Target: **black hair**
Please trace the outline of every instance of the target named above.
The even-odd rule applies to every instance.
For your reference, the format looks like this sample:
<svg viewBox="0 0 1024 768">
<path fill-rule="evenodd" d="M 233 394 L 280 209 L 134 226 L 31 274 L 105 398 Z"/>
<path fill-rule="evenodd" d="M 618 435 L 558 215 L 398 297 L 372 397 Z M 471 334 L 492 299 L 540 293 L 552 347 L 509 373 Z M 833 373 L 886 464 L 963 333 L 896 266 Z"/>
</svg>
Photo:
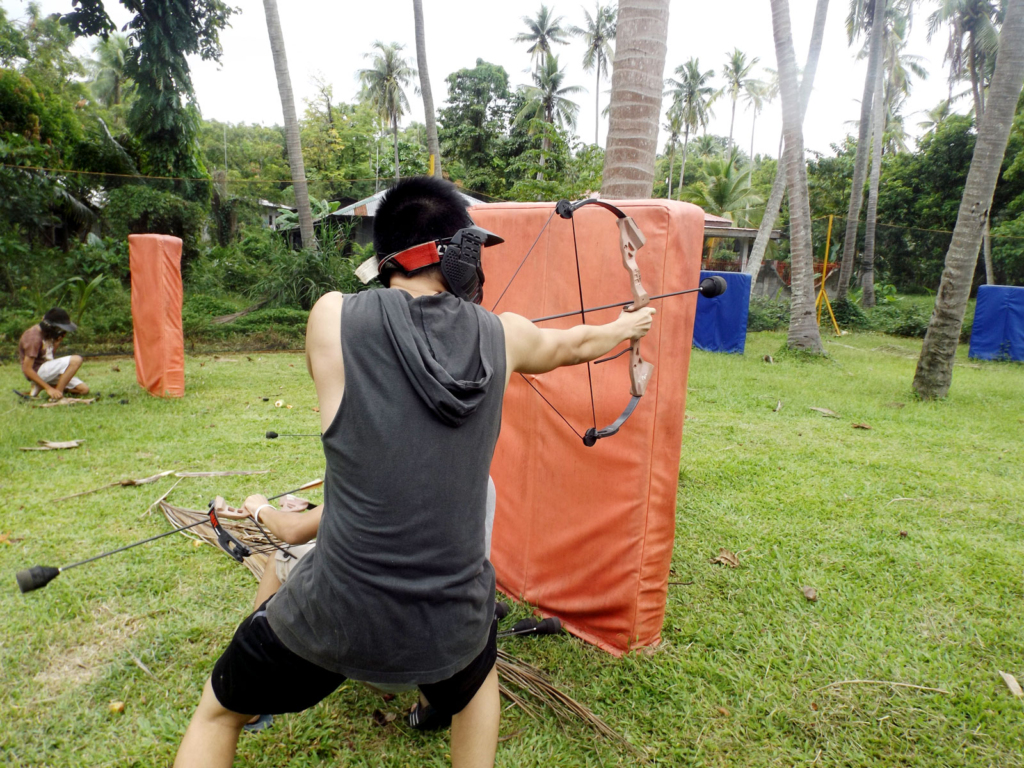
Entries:
<svg viewBox="0 0 1024 768">
<path fill-rule="evenodd" d="M 404 179 L 395 184 L 380 201 L 375 215 L 373 240 L 376 253 L 381 258 L 422 243 L 452 237 L 458 230 L 474 225 L 467 211 L 467 202 L 451 182 L 430 176 L 417 176 Z M 432 265 L 406 274 L 419 274 L 432 270 L 440 274 L 439 265 Z M 387 268 L 380 277 L 385 286 L 390 282 Z M 404 272 L 392 261 L 394 268 Z"/>
</svg>

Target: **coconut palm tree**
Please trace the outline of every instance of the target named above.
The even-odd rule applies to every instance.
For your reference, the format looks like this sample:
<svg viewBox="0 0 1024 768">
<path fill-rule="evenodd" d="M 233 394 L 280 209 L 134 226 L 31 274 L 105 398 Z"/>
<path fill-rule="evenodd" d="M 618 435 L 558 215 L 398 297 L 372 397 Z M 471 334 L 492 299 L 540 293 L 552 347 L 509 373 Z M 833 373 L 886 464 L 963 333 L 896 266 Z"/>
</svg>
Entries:
<svg viewBox="0 0 1024 768">
<path fill-rule="evenodd" d="M 783 112 L 783 126 L 787 159 L 786 167 L 790 200 L 791 286 L 791 317 L 787 341 L 788 347 L 818 354 L 824 353 L 816 320 L 810 211 L 802 130 L 802 108 L 790 19 L 788 0 L 771 0 L 774 36 L 778 66 Z"/>
<path fill-rule="evenodd" d="M 839 279 L 836 292 L 837 298 L 845 298 L 852 275 L 857 242 L 857 235 L 867 173 L 871 115 L 875 86 L 883 59 L 883 41 L 885 30 L 885 13 L 888 0 L 851 0 L 851 10 L 847 24 L 851 44 L 865 30 L 869 36 L 868 70 L 863 92 L 851 192 L 848 210 Z"/>
<path fill-rule="evenodd" d="M 531 44 L 527 51 L 531 54 L 531 61 L 537 70 L 544 68 L 548 58 L 552 55 L 552 45 L 563 45 L 568 43 L 567 35 L 569 31 L 562 26 L 563 18 L 553 16 L 553 10 L 542 4 L 535 17 L 523 16 L 522 21 L 527 26 L 528 32 L 518 34 L 513 38 L 513 42 L 523 42 Z"/>
<path fill-rule="evenodd" d="M 787 185 L 786 155 L 780 152 L 776 174 L 751 252 L 745 271 L 756 280 L 767 248 L 774 225 L 781 208 Z M 829 0 L 817 0 L 807 60 L 800 85 L 800 114 L 801 126 L 806 113 L 823 42 Z"/>
<path fill-rule="evenodd" d="M 684 190 L 681 199 L 696 204 L 708 213 L 730 219 L 736 226 L 745 227 L 753 226 L 748 217 L 750 208 L 764 202 L 751 190 L 751 166 L 742 171 L 739 166 L 739 149 L 734 147 L 729 153 L 728 157 L 720 156 L 705 162 L 701 180 Z"/>
<path fill-rule="evenodd" d="M 532 74 L 534 85 L 526 87 L 523 91 L 525 101 L 524 105 L 516 117 L 517 122 L 526 122 L 536 119 L 558 127 L 575 128 L 580 105 L 568 98 L 584 91 L 582 87 L 564 85 L 566 76 L 564 68 L 560 69 L 557 55 L 552 55 L 545 58 L 544 66 Z M 544 136 L 542 142 L 541 167 L 545 164 L 546 155 L 551 149 L 549 136 Z M 542 172 L 537 178 L 543 178 Z"/>
<path fill-rule="evenodd" d="M 586 23 L 584 28 L 573 26 L 568 29 L 570 34 L 583 38 L 585 46 L 583 61 L 584 71 L 589 72 L 596 69 L 595 105 L 595 139 L 594 144 L 598 144 L 599 138 L 600 108 L 600 90 L 603 73 L 606 79 L 610 62 L 614 54 L 612 46 L 616 35 L 617 8 L 610 5 L 604 6 L 598 1 L 594 17 L 584 8 Z"/>
<path fill-rule="evenodd" d="M 951 384 L 953 365 L 976 264 L 984 225 L 987 221 L 1024 77 L 1024 0 L 1007 0 L 1005 17 L 1000 34 L 994 73 L 989 88 L 984 120 L 979 125 L 975 148 L 943 274 L 912 386 L 923 399 L 945 397 Z"/>
<path fill-rule="evenodd" d="M 363 56 L 372 60 L 372 66 L 368 69 L 360 70 L 358 74 L 365 95 L 371 106 L 390 127 L 393 136 L 394 152 L 395 182 L 400 179 L 399 151 L 398 146 L 398 123 L 410 106 L 404 91 L 417 73 L 401 55 L 404 46 L 397 43 L 385 44 L 377 40 L 372 46 L 378 53 L 370 52 Z"/>
<path fill-rule="evenodd" d="M 918 126 L 928 132 L 938 129 L 949 116 L 953 114 L 952 107 L 952 103 L 950 99 L 944 99 L 937 104 L 933 109 L 924 111 L 925 119 L 918 123 Z"/>
<path fill-rule="evenodd" d="M 920 64 L 920 57 L 903 54 L 909 30 L 911 3 L 901 0 L 889 2 L 886 13 L 883 43 L 883 66 L 879 68 L 875 84 L 874 103 L 872 107 L 872 130 L 871 165 L 866 215 L 865 242 L 861 260 L 862 306 L 869 307 L 875 306 L 874 269 L 878 198 L 882 157 L 886 142 L 887 128 L 903 124 L 889 119 L 897 117 L 896 111 L 911 91 L 912 77 L 926 78 L 928 73 Z M 898 140 L 891 132 L 889 138 Z"/>
<path fill-rule="evenodd" d="M 759 58 L 755 57 L 748 62 L 746 54 L 736 48 L 728 58 L 722 70 L 721 75 L 726 81 L 726 85 L 722 89 L 722 93 L 728 92 L 732 102 L 732 110 L 728 143 L 729 148 L 733 145 L 733 132 L 737 102 L 741 95 L 747 91 L 755 80 L 749 76 L 754 66 L 759 62 Z"/>
<path fill-rule="evenodd" d="M 771 82 L 754 80 L 750 82 L 743 96 L 747 106 L 753 111 L 750 151 L 749 157 L 752 163 L 754 158 L 754 142 L 757 116 L 766 104 L 770 103 L 777 94 L 777 84 L 774 89 Z"/>
<path fill-rule="evenodd" d="M 313 249 L 317 248 L 305 172 L 300 135 L 282 31 L 276 0 L 263 0 L 279 93 L 282 104 L 287 153 L 299 222 L 300 236 L 303 247 Z"/>
<path fill-rule="evenodd" d="M 989 64 L 994 60 L 999 39 L 999 34 L 996 24 L 1000 4 L 991 0 L 938 0 L 938 7 L 928 18 L 928 37 L 929 41 L 944 25 L 949 25 L 949 40 L 944 61 L 950 65 L 949 78 L 950 97 L 956 81 L 969 80 L 974 103 L 976 119 L 980 125 L 985 109 L 986 72 L 990 71 Z"/>
<path fill-rule="evenodd" d="M 667 149 L 670 154 L 670 169 L 668 178 L 666 199 L 672 199 L 672 187 L 674 176 L 674 165 L 679 136 L 683 129 L 683 121 L 681 108 L 678 103 L 674 103 L 670 108 L 666 116 L 668 121 L 661 128 L 668 133 Z"/>
<path fill-rule="evenodd" d="M 128 79 L 125 73 L 125 63 L 130 50 L 130 42 L 127 35 L 114 32 L 105 39 L 99 38 L 92 48 L 95 58 L 88 63 L 93 78 L 92 89 L 98 101 L 108 108 L 121 104 Z"/>
<path fill-rule="evenodd" d="M 602 197 L 626 199 L 650 197 L 652 193 L 657 149 L 657 134 L 662 105 L 662 92 L 667 46 L 669 0 L 619 0 L 619 9 L 610 106 L 610 123 L 603 172 Z"/>
<path fill-rule="evenodd" d="M 976 126 L 980 125 L 985 112 L 988 77 L 993 72 L 992 63 L 995 58 L 999 37 L 996 25 L 999 12 L 999 3 L 988 0 L 939 0 L 939 8 L 929 16 L 929 41 L 944 23 L 950 26 L 950 35 L 945 59 L 950 65 L 949 84 L 951 100 L 954 82 L 968 79 L 973 100 Z M 992 263 L 989 233 L 989 222 L 986 221 L 983 243 L 987 284 L 994 284 L 994 267 Z"/>
<path fill-rule="evenodd" d="M 672 95 L 674 107 L 678 106 L 683 123 L 684 142 L 680 183 L 679 186 L 680 194 L 685 183 L 685 169 L 687 154 L 688 141 L 691 130 L 696 131 L 698 127 L 706 126 L 712 116 L 711 107 L 717 93 L 709 84 L 714 74 L 713 69 L 701 73 L 698 59 L 692 58 L 675 69 L 675 74 L 679 79 L 669 78 L 665 82 L 669 89 L 666 93 Z"/>
<path fill-rule="evenodd" d="M 694 144 L 694 154 L 699 160 L 704 161 L 714 158 L 722 154 L 722 149 L 715 137 L 704 135 L 695 139 Z"/>
<path fill-rule="evenodd" d="M 425 34 L 422 5 L 422 0 L 413 0 L 417 62 L 420 84 L 420 91 L 423 99 L 426 128 L 426 142 L 431 160 L 430 164 L 434 177 L 442 177 L 441 161 L 434 105 L 429 77 L 425 45 Z"/>
</svg>

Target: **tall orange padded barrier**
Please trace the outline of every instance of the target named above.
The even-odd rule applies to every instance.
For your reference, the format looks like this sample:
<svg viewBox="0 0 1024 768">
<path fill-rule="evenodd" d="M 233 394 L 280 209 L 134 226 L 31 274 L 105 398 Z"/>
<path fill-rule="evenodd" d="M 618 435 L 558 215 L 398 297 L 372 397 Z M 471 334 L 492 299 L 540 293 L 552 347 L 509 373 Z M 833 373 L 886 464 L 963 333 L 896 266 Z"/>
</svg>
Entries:
<svg viewBox="0 0 1024 768">
<path fill-rule="evenodd" d="M 641 341 L 641 356 L 655 365 L 654 374 L 635 412 L 616 435 L 585 448 L 580 437 L 595 422 L 602 428 L 617 418 L 629 401 L 628 355 L 591 368 L 595 405 L 592 413 L 586 364 L 527 378 L 559 410 L 573 429 L 516 373 L 510 381 L 492 471 L 498 494 L 491 555 L 501 592 L 537 606 L 542 614 L 558 616 L 570 632 L 614 654 L 660 642 L 673 544 L 681 441 L 696 294 L 652 301 L 658 311 L 650 334 Z M 627 272 L 622 266 L 615 215 L 593 205 L 578 210 L 571 222 L 554 215 L 496 309 L 534 318 L 580 308 L 580 291 L 573 242 L 574 224 L 579 257 L 582 297 L 587 307 L 631 299 Z M 615 203 L 634 219 L 647 238 L 637 257 L 644 287 L 650 295 L 697 286 L 703 235 L 703 211 L 691 205 L 669 201 L 644 200 Z M 492 308 L 551 214 L 553 203 L 475 206 L 470 212 L 477 224 L 506 238 L 504 244 L 484 250 L 485 307 Z M 620 310 L 612 309 L 587 314 L 587 323 L 610 322 Z M 563 329 L 579 322 L 578 316 L 542 324 Z"/>
<path fill-rule="evenodd" d="M 129 236 L 129 244 L 131 279 L 131 303 L 134 332 L 134 350 L 138 383 L 154 395 L 162 397 L 182 397 L 185 391 L 184 372 L 184 344 L 182 324 L 182 311 L 183 293 L 181 271 L 182 240 L 172 236 L 148 234 Z"/>
</svg>

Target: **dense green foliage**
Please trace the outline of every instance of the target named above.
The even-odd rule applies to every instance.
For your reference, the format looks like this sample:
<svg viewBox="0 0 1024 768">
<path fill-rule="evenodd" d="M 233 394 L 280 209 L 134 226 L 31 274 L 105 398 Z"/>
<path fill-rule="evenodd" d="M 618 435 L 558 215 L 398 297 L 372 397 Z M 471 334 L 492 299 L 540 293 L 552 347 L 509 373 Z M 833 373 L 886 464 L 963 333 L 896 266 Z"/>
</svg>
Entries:
<svg viewBox="0 0 1024 768">
<path fill-rule="evenodd" d="M 190 200 L 203 200 L 209 196 L 207 173 L 200 156 L 198 140 L 201 118 L 195 99 L 187 56 L 194 55 L 205 61 L 219 61 L 221 54 L 219 33 L 229 22 L 233 9 L 220 0 L 176 0 L 170 3 L 159 0 L 120 0 L 122 5 L 135 14 L 126 27 L 130 30 L 123 74 L 134 83 L 135 96 L 126 119 L 128 127 L 143 149 L 142 172 L 154 176 L 177 177 L 173 184 L 175 191 Z M 108 35 L 115 30 L 102 0 L 77 0 L 77 9 L 63 17 L 64 24 L 78 35 Z"/>
</svg>

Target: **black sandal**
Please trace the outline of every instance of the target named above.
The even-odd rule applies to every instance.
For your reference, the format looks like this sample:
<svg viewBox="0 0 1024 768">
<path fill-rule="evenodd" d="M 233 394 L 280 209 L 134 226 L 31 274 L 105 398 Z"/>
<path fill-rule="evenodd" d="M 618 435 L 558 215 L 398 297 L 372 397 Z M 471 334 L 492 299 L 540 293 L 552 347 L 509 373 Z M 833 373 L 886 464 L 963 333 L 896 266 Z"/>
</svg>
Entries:
<svg viewBox="0 0 1024 768">
<path fill-rule="evenodd" d="M 451 723 L 451 716 L 442 713 L 430 704 L 423 706 L 418 701 L 406 717 L 405 722 L 412 729 L 424 731 L 438 730 L 449 727 Z"/>
</svg>

